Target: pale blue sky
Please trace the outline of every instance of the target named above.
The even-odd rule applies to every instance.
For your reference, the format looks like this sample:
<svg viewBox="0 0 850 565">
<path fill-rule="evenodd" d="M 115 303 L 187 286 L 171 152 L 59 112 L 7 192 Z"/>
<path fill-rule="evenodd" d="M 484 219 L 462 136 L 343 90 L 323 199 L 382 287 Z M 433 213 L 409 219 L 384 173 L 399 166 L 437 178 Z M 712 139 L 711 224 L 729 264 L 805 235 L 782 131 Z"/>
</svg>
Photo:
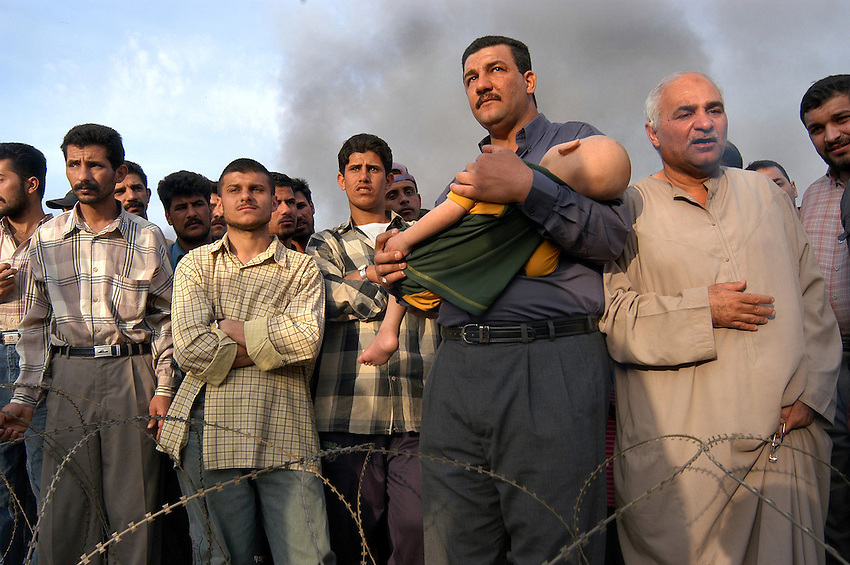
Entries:
<svg viewBox="0 0 850 565">
<path fill-rule="evenodd" d="M 476 155 L 475 143 L 485 134 L 470 116 L 460 82 L 460 53 L 477 36 L 495 32 L 514 36 L 528 43 L 539 79 L 538 102 L 550 120 L 587 120 L 623 143 L 631 154 L 634 180 L 658 170 L 659 162 L 643 133 L 643 100 L 652 86 L 669 73 L 691 69 L 709 72 L 725 90 L 731 137 L 748 161 L 770 157 L 784 164 L 801 190 L 826 170 L 810 144 L 797 115 L 800 98 L 811 82 L 829 74 L 850 72 L 846 35 L 850 3 L 840 0 L 789 1 L 669 0 L 482 2 L 389 0 L 190 2 L 0 1 L 0 140 L 32 143 L 48 156 L 47 199 L 61 196 L 68 190 L 59 143 L 70 126 L 92 121 L 109 125 L 122 133 L 128 158 L 143 165 L 155 193 L 157 181 L 170 172 L 186 168 L 214 178 L 231 159 L 245 156 L 258 159 L 271 169 L 306 178 L 314 191 L 319 229 L 339 223 L 348 215 L 344 196 L 336 186 L 336 154 L 344 138 L 366 130 L 385 138 L 418 179 L 426 201 L 431 202 L 451 177 Z M 154 195 L 150 218 L 167 229 L 159 202 Z"/>
</svg>

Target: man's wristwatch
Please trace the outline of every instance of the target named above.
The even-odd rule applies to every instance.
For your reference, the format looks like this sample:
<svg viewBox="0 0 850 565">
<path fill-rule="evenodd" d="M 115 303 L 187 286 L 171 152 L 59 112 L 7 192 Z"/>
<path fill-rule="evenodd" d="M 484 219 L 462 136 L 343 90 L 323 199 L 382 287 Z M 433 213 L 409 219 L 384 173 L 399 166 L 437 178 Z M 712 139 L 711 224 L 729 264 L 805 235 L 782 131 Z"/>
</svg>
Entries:
<svg viewBox="0 0 850 565">
<path fill-rule="evenodd" d="M 367 270 L 368 264 L 365 264 L 358 269 L 361 279 L 365 281 L 368 281 Z"/>
</svg>

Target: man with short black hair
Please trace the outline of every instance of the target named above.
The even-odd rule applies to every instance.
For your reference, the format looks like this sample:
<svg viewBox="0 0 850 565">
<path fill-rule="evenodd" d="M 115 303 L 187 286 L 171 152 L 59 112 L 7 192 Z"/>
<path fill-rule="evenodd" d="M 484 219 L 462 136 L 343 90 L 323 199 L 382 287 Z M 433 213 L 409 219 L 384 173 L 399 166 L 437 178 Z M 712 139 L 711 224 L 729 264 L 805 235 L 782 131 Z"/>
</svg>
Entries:
<svg viewBox="0 0 850 565">
<path fill-rule="evenodd" d="M 336 454 L 323 460 L 323 471 L 329 482 L 359 514 L 357 523 L 349 510 L 330 490 L 327 495 L 333 548 L 340 564 L 359 564 L 364 542 L 378 563 L 420 564 L 424 561 L 420 466 L 416 455 L 418 451 L 423 387 L 439 340 L 435 322 L 406 313 L 400 330 L 400 346 L 385 365 L 367 366 L 356 360 L 374 338 L 390 300 L 387 291 L 381 286 L 372 261 L 376 237 L 388 229 L 406 227 L 404 220 L 392 211 L 388 220 L 385 209 L 385 194 L 391 180 L 392 151 L 384 140 L 365 132 L 347 139 L 338 153 L 338 185 L 346 194 L 350 211 L 349 219 L 336 227 L 316 233 L 308 244 L 307 253 L 314 256 L 325 280 L 328 321 L 314 387 L 317 422 L 323 450 L 370 444 L 398 453 L 368 453 L 361 451 Z"/>
<path fill-rule="evenodd" d="M 292 187 L 296 201 L 296 221 L 295 232 L 292 239 L 292 243 L 297 251 L 304 252 L 308 241 L 315 231 L 314 224 L 315 207 L 312 201 L 311 192 L 308 183 L 303 178 L 294 178 Z"/>
<path fill-rule="evenodd" d="M 150 432 L 158 426 L 156 418 L 140 424 L 145 418 L 165 416 L 176 386 L 171 367 L 172 349 L 170 316 L 172 275 L 164 237 L 157 226 L 125 211 L 114 197 L 114 186 L 127 175 L 121 136 L 111 128 L 91 123 L 72 127 L 62 142 L 67 177 L 79 201 L 72 210 L 44 223 L 32 237 L 29 253 L 31 272 L 25 300 L 31 305 L 20 325 L 20 373 L 12 402 L 4 411 L 28 421 L 41 394 L 39 388 L 52 378 L 52 391 L 46 395 L 47 417 L 45 432 L 53 449 L 45 450 L 41 484 L 54 487 L 43 508 L 39 538 L 39 558 L 44 563 L 64 562 L 70 556 L 91 555 L 94 563 L 105 559 L 96 549 L 111 532 L 121 532 L 120 539 L 109 541 L 108 560 L 137 565 L 158 563 L 153 524 L 144 515 L 157 509 L 160 464 Z M 3 440 L 21 436 L 25 423 L 5 417 Z M 115 419 L 121 423 L 102 425 Z"/>
<path fill-rule="evenodd" d="M 19 358 L 14 345 L 19 341 L 18 327 L 25 313 L 25 295 L 29 274 L 29 250 L 31 237 L 37 228 L 53 216 L 44 213 L 41 203 L 44 194 L 46 171 L 46 159 L 38 149 L 24 143 L 0 143 L 0 256 L 3 261 L 0 265 L 0 383 L 7 385 L 0 389 L 0 405 L 5 406 L 11 401 L 13 389 L 8 387 L 14 383 L 19 373 Z M 27 444 L 6 442 L 0 445 L 0 543 L 0 550 L 6 563 L 23 563 L 32 535 L 30 525 L 35 523 L 36 497 L 40 486 L 41 453 L 35 453 L 34 448 L 38 439 L 30 438 Z M 43 430 L 44 405 L 40 404 L 35 412 L 41 421 L 34 425 Z M 33 475 L 28 482 L 28 458 Z"/>
<path fill-rule="evenodd" d="M 269 225 L 270 230 L 287 248 L 294 249 L 292 238 L 296 230 L 296 220 L 297 212 L 296 199 L 292 187 L 295 181 L 283 173 L 271 172 L 277 205 L 273 211 Z"/>
<path fill-rule="evenodd" d="M 212 241 L 210 236 L 211 210 L 210 202 L 212 182 L 201 174 L 183 170 L 170 174 L 159 182 L 157 191 L 164 208 L 167 222 L 174 228 L 177 238 L 175 242 L 169 246 L 169 251 L 172 268 L 176 269 L 178 261 L 191 250 Z"/>
<path fill-rule="evenodd" d="M 745 169 L 748 170 L 760 172 L 770 177 L 772 181 L 787 194 L 796 207 L 797 190 L 794 182 L 790 178 L 784 167 L 774 160 L 765 160 L 752 161 Z"/>
<path fill-rule="evenodd" d="M 211 221 L 210 234 L 213 240 L 221 239 L 227 230 L 227 225 L 223 217 L 223 213 L 221 203 L 221 199 L 217 191 L 217 182 L 213 180 L 213 185 L 211 194 L 210 203 L 212 212 L 211 215 Z"/>
<path fill-rule="evenodd" d="M 848 236 L 850 232 L 850 192 L 847 185 L 850 180 L 850 74 L 828 76 L 814 83 L 801 100 L 800 117 L 817 152 L 828 166 L 826 174 L 812 183 L 804 193 L 801 208 L 801 219 L 826 280 L 827 293 L 841 332 L 844 351 L 835 399 L 837 404 L 835 424 L 828 432 L 832 440 L 832 465 L 846 477 L 850 476 L 850 433 L 847 428 L 850 417 L 850 315 L 850 254 L 848 250 Z M 826 541 L 837 549 L 844 559 L 850 561 L 850 490 L 845 479 L 833 471 L 830 488 L 830 500 L 826 528 Z M 835 562 L 831 556 L 827 556 L 828 562 Z"/>
<path fill-rule="evenodd" d="M 621 253 L 629 230 L 627 217 L 620 201 L 598 203 L 526 166 L 523 160 L 538 163 L 551 146 L 600 133 L 595 127 L 583 122 L 551 123 L 537 109 L 535 94 L 537 82 L 528 48 L 521 42 L 504 36 L 484 36 L 473 41 L 462 55 L 463 83 L 472 115 L 490 134 L 480 143 L 481 155 L 457 176 L 450 190 L 472 200 L 515 205 L 530 223 L 561 251 L 555 272 L 539 278 L 518 273 L 484 314 L 476 317 L 444 300 L 438 318 L 444 336 L 425 390 L 421 448 L 429 457 L 422 460 L 426 553 L 430 563 L 502 563 L 509 552 L 518 563 L 539 563 L 555 558 L 572 539 L 557 516 L 571 516 L 581 493 L 581 514 L 569 527 L 585 533 L 606 518 L 604 479 L 586 483 L 604 460 L 604 444 L 610 386 L 610 361 L 596 323 L 604 308 L 601 266 Z M 400 278 L 398 256 L 375 254 L 378 275 L 391 283 Z M 605 537 L 596 535 L 582 550 L 591 564 L 604 560 Z M 522 491 L 504 484 L 502 477 L 515 481 L 544 500 L 548 509 Z M 470 473 L 465 466 L 481 467 L 486 473 Z"/>
<path fill-rule="evenodd" d="M 115 197 L 122 205 L 127 212 L 141 217 L 147 220 L 147 209 L 151 195 L 151 191 L 147 185 L 147 177 L 139 164 L 125 159 L 124 165 L 127 167 L 128 172 L 123 181 L 117 184 L 115 188 Z"/>
<path fill-rule="evenodd" d="M 269 232 L 269 222 L 275 201 L 273 181 L 263 164 L 244 157 L 226 166 L 218 182 L 228 233 L 215 243 L 192 250 L 176 267 L 174 309 L 175 359 L 187 373 L 176 396 L 160 442 L 180 466 L 181 489 L 187 497 L 218 483 L 225 485 L 191 501 L 188 507 L 192 537 L 199 563 L 252 564 L 257 531 L 263 528 L 275 563 L 332 563 L 323 491 L 316 456 L 319 446 L 309 385 L 324 326 L 324 294 L 321 274 L 312 259 L 288 249 Z M 249 480 L 245 475 L 263 470 Z"/>
</svg>

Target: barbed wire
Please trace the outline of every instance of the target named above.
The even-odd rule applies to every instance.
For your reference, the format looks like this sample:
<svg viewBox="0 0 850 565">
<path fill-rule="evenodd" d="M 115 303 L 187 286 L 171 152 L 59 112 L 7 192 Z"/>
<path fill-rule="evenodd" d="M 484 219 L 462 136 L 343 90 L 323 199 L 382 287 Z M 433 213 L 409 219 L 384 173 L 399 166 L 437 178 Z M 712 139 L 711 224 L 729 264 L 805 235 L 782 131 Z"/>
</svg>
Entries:
<svg viewBox="0 0 850 565">
<path fill-rule="evenodd" d="M 25 502 L 18 499 L 10 482 L 0 469 L 0 476 L 9 490 L 13 504 L 14 528 L 25 527 L 33 534 L 24 563 L 31 565 L 43 516 L 43 508 L 51 502 L 61 473 L 69 473 L 87 496 L 90 511 L 94 511 L 103 531 L 109 533 L 90 552 L 79 556 L 78 565 L 89 564 L 99 554 L 103 554 L 141 527 L 155 521 L 196 500 L 203 501 L 207 495 L 281 469 L 300 471 L 302 507 L 317 556 L 321 554 L 306 501 L 305 475 L 317 476 L 332 494 L 337 497 L 355 523 L 362 541 L 360 558 L 363 565 L 377 565 L 377 560 L 367 542 L 360 511 L 363 475 L 369 459 L 375 456 L 407 456 L 456 467 L 483 475 L 523 492 L 561 523 L 569 541 L 562 547 L 557 556 L 541 565 L 560 565 L 574 559 L 582 563 L 590 563 L 581 549 L 595 536 L 603 535 L 619 517 L 643 501 L 667 487 L 704 455 L 716 468 L 780 515 L 843 565 L 850 565 L 813 530 L 725 466 L 711 451 L 717 446 L 731 441 L 744 440 L 769 443 L 771 439 L 744 433 L 718 435 L 705 440 L 685 434 L 673 434 L 656 437 L 625 448 L 605 459 L 586 479 L 580 488 L 570 517 L 562 516 L 540 496 L 515 480 L 484 467 L 425 453 L 379 448 L 369 444 L 320 450 L 308 458 L 298 458 L 264 438 L 236 429 L 203 420 L 144 416 L 119 417 L 94 423 L 85 423 L 77 402 L 96 403 L 87 398 L 48 386 L 39 388 L 57 395 L 74 406 L 81 424 L 49 431 L 31 429 L 25 438 L 1 443 L 0 446 L 20 441 L 41 441 L 45 452 L 58 462 L 55 473 L 46 488 L 42 484 L 42 500 L 36 522 L 32 524 L 24 510 Z M 250 470 L 227 481 L 208 486 L 201 484 L 190 494 L 183 493 L 177 501 L 166 503 L 155 511 L 147 512 L 124 527 L 113 529 L 90 477 L 80 477 L 70 468 L 75 454 L 103 429 L 115 426 L 132 425 L 144 431 L 151 420 L 171 420 L 192 426 L 197 424 L 237 434 L 275 450 L 290 459 L 286 464 Z M 589 491 L 615 461 L 631 453 L 655 444 L 675 441 L 693 444 L 694 452 L 684 463 L 673 468 L 668 475 L 631 500 L 622 504 L 610 515 L 585 531 L 579 531 L 579 515 Z M 328 479 L 309 470 L 315 464 L 327 458 L 353 453 L 366 453 L 366 458 L 359 479 L 356 501 L 348 501 Z M 849 486 L 850 480 L 829 462 L 800 448 L 782 443 L 783 449 L 796 451 L 833 472 Z M 83 430 L 83 437 L 66 451 L 52 439 L 53 433 Z M 187 473 L 181 464 L 175 464 L 178 473 Z M 10 546 L 1 551 L 4 563 Z M 210 541 L 223 548 L 222 540 L 212 539 Z"/>
</svg>

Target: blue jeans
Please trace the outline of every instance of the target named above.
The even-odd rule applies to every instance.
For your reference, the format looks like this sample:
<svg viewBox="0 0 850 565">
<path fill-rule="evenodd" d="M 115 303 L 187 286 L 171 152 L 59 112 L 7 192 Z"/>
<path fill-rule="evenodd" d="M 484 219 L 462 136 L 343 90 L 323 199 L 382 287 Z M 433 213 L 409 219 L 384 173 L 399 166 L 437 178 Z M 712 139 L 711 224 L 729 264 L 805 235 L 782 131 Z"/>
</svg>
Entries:
<svg viewBox="0 0 850 565">
<path fill-rule="evenodd" d="M 28 523 L 35 525 L 36 511 L 36 499 L 31 490 L 27 474 L 27 455 L 24 443 L 20 442 L 15 443 L 5 442 L 0 445 L 0 472 L 4 480 L 0 479 L 0 561 L 11 564 L 23 562 L 32 536 Z M 13 394 L 13 385 L 19 374 L 19 358 L 14 345 L 5 345 L 0 342 L 0 407 L 8 404 Z"/>
<path fill-rule="evenodd" d="M 336 563 L 330 548 L 324 495 L 320 479 L 311 473 L 279 469 L 262 473 L 254 480 L 247 480 L 231 484 L 220 490 L 212 490 L 204 496 L 190 500 L 187 505 L 195 563 L 245 565 L 252 565 L 257 528 L 263 527 L 271 550 L 273 562 L 283 564 Z M 182 453 L 183 469 L 177 471 L 182 493 L 188 497 L 201 488 L 207 488 L 250 473 L 252 469 L 207 470 L 202 468 L 203 422 L 204 410 L 192 410 L 188 442 Z M 258 513 L 263 524 L 257 522 Z"/>
</svg>

